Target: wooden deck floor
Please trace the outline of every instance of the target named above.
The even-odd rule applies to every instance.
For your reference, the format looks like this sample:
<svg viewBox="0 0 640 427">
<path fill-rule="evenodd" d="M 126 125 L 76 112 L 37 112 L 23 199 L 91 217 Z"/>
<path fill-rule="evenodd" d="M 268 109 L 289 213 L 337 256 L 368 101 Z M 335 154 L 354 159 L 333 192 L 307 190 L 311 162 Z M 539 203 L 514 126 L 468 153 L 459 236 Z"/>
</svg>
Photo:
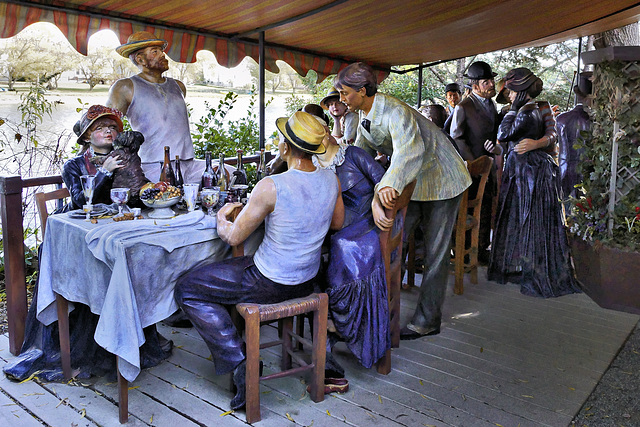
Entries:
<svg viewBox="0 0 640 427">
<path fill-rule="evenodd" d="M 323 403 L 313 403 L 306 392 L 303 378 L 286 378 L 263 383 L 261 398 L 263 420 L 257 425 L 281 427 L 285 425 L 322 426 L 340 425 L 365 426 L 567 426 L 580 408 L 638 321 L 638 316 L 602 309 L 584 295 L 573 295 L 547 300 L 522 296 L 515 285 L 504 286 L 484 281 L 482 271 L 480 285 L 465 284 L 465 295 L 457 296 L 449 292 L 445 306 L 445 321 L 440 335 L 408 342 L 393 350 L 392 373 L 387 376 L 359 367 L 341 343 L 336 350 L 337 356 L 347 369 L 351 390 L 346 394 L 328 396 Z M 142 373 L 131 386 L 129 400 L 130 426 L 152 425 L 172 427 L 246 425 L 243 412 L 226 414 L 231 395 L 228 389 L 229 376 L 216 377 L 207 347 L 193 329 L 173 329 L 163 326 L 160 331 L 177 345 L 170 360 Z M 34 381 L 18 384 L 1 376 L 0 381 L 0 426 L 118 426 L 116 384 L 103 377 L 72 385 L 52 383 L 39 384 Z M 405 318 L 411 314 L 418 293 L 403 292 L 403 313 Z M 0 336 L 0 365 L 10 360 L 7 336 Z M 266 352 L 263 356 L 266 372 L 275 369 L 279 362 L 275 354 Z M 263 329 L 263 335 L 275 334 L 275 329 Z"/>
</svg>

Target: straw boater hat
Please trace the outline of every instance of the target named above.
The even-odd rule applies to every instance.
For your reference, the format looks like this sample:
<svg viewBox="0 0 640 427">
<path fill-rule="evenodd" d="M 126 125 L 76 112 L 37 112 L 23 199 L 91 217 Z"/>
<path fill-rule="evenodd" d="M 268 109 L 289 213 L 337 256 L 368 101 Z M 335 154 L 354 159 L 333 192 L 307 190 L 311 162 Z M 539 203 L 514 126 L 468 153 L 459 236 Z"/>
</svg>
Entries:
<svg viewBox="0 0 640 427">
<path fill-rule="evenodd" d="M 158 38 L 152 33 L 145 31 L 140 31 L 130 35 L 126 43 L 116 48 L 117 53 L 126 58 L 131 54 L 138 50 L 151 46 L 160 46 L 164 50 L 167 46 L 168 42 Z"/>
<path fill-rule="evenodd" d="M 81 119 L 77 121 L 73 128 L 75 134 L 78 136 L 77 143 L 81 145 L 87 145 L 87 142 L 82 138 L 90 126 L 99 118 L 106 117 L 115 121 L 118 127 L 118 132 L 122 132 L 123 128 L 123 124 L 121 119 L 122 115 L 120 111 L 100 105 L 93 105 L 82 115 Z"/>
<path fill-rule="evenodd" d="M 505 79 L 500 79 L 496 84 L 496 90 L 497 94 L 496 98 L 496 102 L 500 104 L 508 104 L 511 102 L 507 97 L 507 91 L 510 90 L 506 88 L 505 83 Z"/>
<path fill-rule="evenodd" d="M 289 142 L 303 151 L 312 154 L 324 154 L 326 150 L 322 143 L 326 133 L 324 128 L 316 119 L 313 115 L 301 111 L 297 111 L 289 118 L 284 117 L 276 119 L 276 125 L 278 129 Z"/>
<path fill-rule="evenodd" d="M 328 91 L 326 96 L 320 101 L 320 105 L 323 109 L 327 110 L 329 107 L 325 103 L 331 99 L 336 98 L 339 100 L 340 96 L 338 91 L 335 87 L 331 87 Z"/>
</svg>

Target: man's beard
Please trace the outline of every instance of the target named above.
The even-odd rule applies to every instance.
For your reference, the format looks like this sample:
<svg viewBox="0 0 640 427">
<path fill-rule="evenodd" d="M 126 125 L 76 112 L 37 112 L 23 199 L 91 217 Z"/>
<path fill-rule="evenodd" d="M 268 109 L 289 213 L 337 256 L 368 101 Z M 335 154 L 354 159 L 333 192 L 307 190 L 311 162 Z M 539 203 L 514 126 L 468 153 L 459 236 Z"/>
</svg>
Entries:
<svg viewBox="0 0 640 427">
<path fill-rule="evenodd" d="M 479 95 L 484 98 L 493 98 L 491 97 L 495 96 L 496 92 L 495 87 L 494 89 L 490 89 L 482 91 L 479 90 L 477 91 L 478 95 Z"/>
<path fill-rule="evenodd" d="M 152 61 L 149 61 L 148 66 L 149 69 L 166 71 L 169 69 L 168 62 L 163 56 L 162 58 L 158 58 Z"/>
</svg>

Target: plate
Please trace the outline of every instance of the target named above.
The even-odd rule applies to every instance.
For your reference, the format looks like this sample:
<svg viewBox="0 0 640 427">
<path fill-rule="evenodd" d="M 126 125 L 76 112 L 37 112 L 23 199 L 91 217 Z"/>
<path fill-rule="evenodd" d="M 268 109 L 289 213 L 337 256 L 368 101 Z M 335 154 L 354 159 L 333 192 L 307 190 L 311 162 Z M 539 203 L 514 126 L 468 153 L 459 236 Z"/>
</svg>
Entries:
<svg viewBox="0 0 640 427">
<path fill-rule="evenodd" d="M 107 209 L 103 207 L 99 207 L 91 212 L 90 215 L 91 218 L 94 218 L 102 216 L 108 213 L 108 209 Z M 78 210 L 69 211 L 68 216 L 72 218 L 86 218 L 86 213 L 81 209 L 76 209 Z"/>
</svg>

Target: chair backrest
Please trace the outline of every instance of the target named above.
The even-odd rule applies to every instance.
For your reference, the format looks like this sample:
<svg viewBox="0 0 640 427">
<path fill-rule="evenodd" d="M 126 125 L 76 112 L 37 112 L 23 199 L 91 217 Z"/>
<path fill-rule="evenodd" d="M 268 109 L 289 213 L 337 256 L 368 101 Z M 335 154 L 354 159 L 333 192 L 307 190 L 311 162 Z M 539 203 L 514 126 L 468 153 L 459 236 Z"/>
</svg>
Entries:
<svg viewBox="0 0 640 427">
<path fill-rule="evenodd" d="M 397 347 L 399 344 L 399 320 L 400 312 L 399 308 L 400 290 L 402 278 L 401 270 L 402 258 L 402 248 L 404 221 L 408 205 L 411 199 L 416 183 L 415 179 L 406 186 L 396 201 L 395 206 L 391 209 L 385 209 L 385 214 L 387 218 L 393 219 L 394 223 L 391 230 L 380 233 L 380 244 L 384 262 L 386 278 L 390 317 L 390 327 L 392 346 Z M 387 369 L 390 369 L 390 359 L 387 363 Z M 394 253 L 393 261 L 391 258 Z M 379 366 L 379 372 L 384 373 L 380 370 Z"/>
<path fill-rule="evenodd" d="M 46 206 L 46 201 L 51 200 L 55 200 L 67 198 L 70 194 L 67 188 L 61 188 L 47 193 L 41 192 L 35 193 L 35 198 L 40 220 L 42 231 L 42 237 L 44 237 L 48 215 L 49 215 Z"/>
<path fill-rule="evenodd" d="M 474 199 L 469 199 L 467 205 L 468 209 L 474 209 L 473 216 L 475 217 L 477 211 L 478 221 L 484 192 L 487 181 L 492 167 L 493 161 L 491 157 L 484 155 L 467 164 L 468 170 L 472 178 L 480 177 L 480 181 L 478 187 L 477 192 Z"/>
</svg>

